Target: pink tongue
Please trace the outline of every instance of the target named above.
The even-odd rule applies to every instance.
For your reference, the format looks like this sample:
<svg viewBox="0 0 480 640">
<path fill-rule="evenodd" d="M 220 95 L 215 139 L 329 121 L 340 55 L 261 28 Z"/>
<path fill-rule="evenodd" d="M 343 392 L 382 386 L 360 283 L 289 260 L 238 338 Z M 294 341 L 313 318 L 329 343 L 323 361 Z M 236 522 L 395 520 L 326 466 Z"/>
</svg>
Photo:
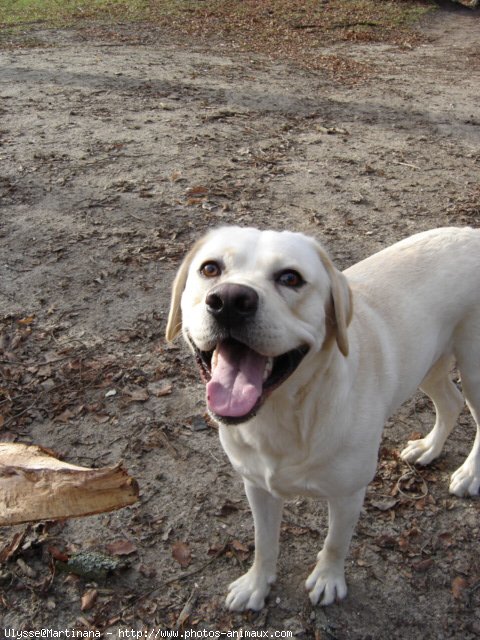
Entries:
<svg viewBox="0 0 480 640">
<path fill-rule="evenodd" d="M 219 416 L 232 417 L 240 417 L 248 414 L 254 407 L 262 393 L 263 377 L 267 358 L 238 343 L 222 342 L 217 348 L 217 363 L 213 369 L 211 379 L 207 385 L 207 401 L 209 409 Z"/>
</svg>

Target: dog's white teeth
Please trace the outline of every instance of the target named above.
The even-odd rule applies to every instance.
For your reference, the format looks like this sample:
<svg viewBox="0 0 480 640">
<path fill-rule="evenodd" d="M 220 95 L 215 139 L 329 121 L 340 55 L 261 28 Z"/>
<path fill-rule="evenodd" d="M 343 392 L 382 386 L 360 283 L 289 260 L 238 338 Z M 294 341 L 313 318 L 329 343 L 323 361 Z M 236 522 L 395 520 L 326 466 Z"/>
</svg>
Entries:
<svg viewBox="0 0 480 640">
<path fill-rule="evenodd" d="M 216 348 L 213 352 L 211 362 L 211 367 L 212 371 L 216 366 L 218 361 L 218 349 Z"/>
<path fill-rule="evenodd" d="M 264 382 L 268 379 L 272 372 L 273 368 L 273 358 L 269 357 L 266 363 L 266 364 L 263 377 L 263 382 Z"/>
</svg>

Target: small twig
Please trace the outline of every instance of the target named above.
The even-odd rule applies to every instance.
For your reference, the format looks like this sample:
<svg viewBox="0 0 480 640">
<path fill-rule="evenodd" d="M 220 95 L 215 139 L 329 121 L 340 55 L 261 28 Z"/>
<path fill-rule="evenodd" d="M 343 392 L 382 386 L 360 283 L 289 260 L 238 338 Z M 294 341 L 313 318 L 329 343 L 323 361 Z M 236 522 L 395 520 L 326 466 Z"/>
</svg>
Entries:
<svg viewBox="0 0 480 640">
<path fill-rule="evenodd" d="M 396 490 L 404 497 L 410 500 L 420 500 L 424 498 L 428 495 L 428 487 L 422 477 L 415 468 L 411 466 L 407 461 L 406 463 L 410 470 L 403 474 L 397 481 L 396 486 Z M 421 479 L 424 488 L 424 492 L 420 495 L 411 495 L 404 492 L 401 488 L 400 483 L 408 478 L 413 477 L 411 476 Z"/>
<path fill-rule="evenodd" d="M 411 427 L 411 424 L 409 422 L 402 418 L 398 416 L 396 416 L 395 419 L 395 421 L 400 422 L 408 427 Z"/>
<path fill-rule="evenodd" d="M 177 619 L 176 623 L 176 627 L 178 628 L 182 627 L 185 622 L 187 621 L 191 614 L 196 601 L 198 596 L 198 587 L 199 586 L 195 585 L 191 593 Z"/>
<path fill-rule="evenodd" d="M 134 219 L 141 222 L 144 222 L 144 218 L 142 218 L 128 211 L 127 210 L 127 214 Z"/>
<path fill-rule="evenodd" d="M 416 170 L 420 170 L 420 166 L 419 168 L 418 166 L 413 164 L 400 161 L 392 160 L 391 163 L 394 164 L 400 165 L 412 168 Z"/>
<path fill-rule="evenodd" d="M 164 446 L 174 459 L 178 460 L 182 458 L 181 454 L 179 452 L 173 444 L 171 443 L 166 434 L 162 429 L 159 429 L 157 433 L 158 436 Z"/>
<path fill-rule="evenodd" d="M 20 417 L 32 409 L 38 402 L 40 398 L 36 397 L 33 403 L 32 403 L 24 409 L 18 413 L 13 415 L 6 419 L 3 425 L 3 428 L 7 428 L 10 424 L 14 422 Z M 40 396 L 41 397 L 45 395 L 44 393 L 41 393 Z"/>
</svg>

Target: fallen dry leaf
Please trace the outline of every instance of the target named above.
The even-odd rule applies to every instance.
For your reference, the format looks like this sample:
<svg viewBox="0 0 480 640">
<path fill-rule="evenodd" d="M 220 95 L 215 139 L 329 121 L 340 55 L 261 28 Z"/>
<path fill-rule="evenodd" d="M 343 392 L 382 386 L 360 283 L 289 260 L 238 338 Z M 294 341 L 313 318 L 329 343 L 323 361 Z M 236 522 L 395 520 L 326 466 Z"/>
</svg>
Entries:
<svg viewBox="0 0 480 640">
<path fill-rule="evenodd" d="M 23 531 L 17 533 L 13 536 L 12 540 L 5 545 L 0 551 L 0 564 L 4 563 L 12 557 L 15 556 L 14 555 L 22 544 L 30 527 L 26 527 Z"/>
<path fill-rule="evenodd" d="M 179 170 L 175 170 L 170 174 L 169 179 L 170 181 L 174 183 L 177 182 L 182 179 L 182 174 Z"/>
<path fill-rule="evenodd" d="M 110 416 L 106 414 L 94 414 L 93 416 L 93 420 L 99 424 L 104 424 L 110 420 Z"/>
<path fill-rule="evenodd" d="M 438 539 L 441 544 L 444 548 L 448 548 L 453 547 L 455 543 L 452 534 L 448 532 L 444 532 L 444 533 L 439 534 Z"/>
<path fill-rule="evenodd" d="M 84 593 L 81 598 L 81 611 L 87 611 L 91 609 L 94 605 L 98 597 L 98 593 L 97 589 L 91 588 Z"/>
<path fill-rule="evenodd" d="M 157 397 L 161 397 L 172 394 L 173 384 L 169 384 L 164 386 L 159 389 L 154 391 L 155 396 Z"/>
<path fill-rule="evenodd" d="M 62 562 L 67 563 L 69 558 L 68 554 L 67 554 L 56 547 L 54 546 L 49 546 L 48 548 L 48 552 L 49 552 L 53 559 Z"/>
<path fill-rule="evenodd" d="M 67 409 L 60 414 L 55 417 L 55 421 L 57 422 L 68 423 L 75 415 L 71 410 Z"/>
<path fill-rule="evenodd" d="M 186 543 L 182 542 L 176 542 L 172 547 L 172 555 L 175 560 L 179 563 L 182 568 L 188 567 L 191 561 L 191 552 L 189 547 Z"/>
<path fill-rule="evenodd" d="M 128 540 L 124 539 L 125 540 L 118 540 L 106 545 L 106 549 L 110 554 L 119 556 L 124 555 L 130 555 L 136 552 L 137 550 L 136 546 Z"/>
<path fill-rule="evenodd" d="M 52 367 L 49 363 L 38 368 L 37 372 L 38 376 L 43 378 L 47 378 L 51 377 L 53 370 L 52 371 Z"/>
<path fill-rule="evenodd" d="M 371 506 L 381 511 L 387 511 L 395 507 L 399 502 L 399 500 L 395 498 L 389 498 L 391 499 L 373 500 L 370 501 Z"/>
<path fill-rule="evenodd" d="M 231 546 L 237 551 L 245 552 L 249 553 L 249 548 L 238 540 L 236 540 L 236 539 L 232 541 Z"/>
<path fill-rule="evenodd" d="M 140 387 L 139 388 L 129 389 L 127 388 L 123 389 L 123 393 L 127 398 L 129 402 L 144 402 L 149 399 L 149 395 L 148 390 Z"/>
<path fill-rule="evenodd" d="M 419 573 L 423 573 L 427 571 L 433 566 L 434 562 L 431 558 L 427 558 L 427 559 L 422 560 L 412 564 L 412 568 L 417 572 Z"/>
<path fill-rule="evenodd" d="M 466 579 L 460 576 L 458 576 L 453 579 L 451 586 L 452 593 L 455 600 L 462 600 L 464 592 L 467 586 L 467 582 Z"/>
<path fill-rule="evenodd" d="M 204 201 L 202 198 L 193 198 L 193 197 L 187 199 L 186 204 L 188 206 L 194 206 L 200 204 Z"/>
<path fill-rule="evenodd" d="M 407 439 L 410 441 L 411 440 L 418 440 L 424 437 L 422 433 L 418 431 L 415 431 L 411 433 L 410 434 Z"/>
<path fill-rule="evenodd" d="M 189 196 L 199 196 L 208 194 L 209 190 L 207 187 L 200 185 L 196 186 L 194 186 L 187 189 L 186 190 L 186 194 Z"/>
<path fill-rule="evenodd" d="M 296 537 L 305 535 L 311 532 L 309 528 L 296 525 L 288 523 L 285 523 L 282 527 L 282 531 L 283 531 L 287 532 Z"/>
<path fill-rule="evenodd" d="M 250 554 L 250 548 L 237 540 L 233 540 L 230 545 L 233 552 L 236 557 L 243 561 L 247 560 Z"/>
<path fill-rule="evenodd" d="M 111 511 L 134 503 L 138 500 L 139 489 L 136 481 L 127 474 L 120 464 L 110 467 L 91 469 L 65 463 L 53 456 L 52 452 L 37 446 L 29 446 L 17 443 L 0 443 L 0 526 L 43 520 L 51 520 L 82 516 Z"/>
</svg>

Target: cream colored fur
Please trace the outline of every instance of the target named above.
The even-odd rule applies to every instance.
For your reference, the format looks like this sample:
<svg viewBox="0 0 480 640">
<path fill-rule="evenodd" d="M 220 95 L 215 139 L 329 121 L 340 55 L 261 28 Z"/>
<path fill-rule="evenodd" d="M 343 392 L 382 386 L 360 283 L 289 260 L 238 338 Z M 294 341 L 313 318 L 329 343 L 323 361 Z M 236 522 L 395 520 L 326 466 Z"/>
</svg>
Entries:
<svg viewBox="0 0 480 640">
<path fill-rule="evenodd" d="M 305 583 L 312 602 L 326 605 L 346 596 L 344 562 L 368 484 L 374 476 L 382 428 L 387 418 L 420 386 L 433 400 L 437 413 L 435 425 L 425 438 L 408 443 L 401 456 L 411 463 L 427 464 L 439 455 L 463 405 L 463 397 L 448 376 L 455 361 L 461 374 L 464 395 L 477 425 L 480 421 L 480 230 L 449 228 L 423 232 L 396 244 L 340 273 L 316 241 L 301 234 L 228 227 L 210 232 L 189 254 L 175 281 L 167 335 L 172 340 L 181 329 L 202 351 L 215 348 L 215 321 L 206 311 L 205 298 L 213 283 L 199 275 L 200 266 L 209 259 L 223 262 L 221 281 L 249 285 L 260 295 L 255 325 L 242 338 L 252 348 L 266 356 L 276 356 L 306 343 L 311 349 L 296 371 L 270 395 L 255 417 L 239 425 L 220 425 L 220 440 L 234 468 L 242 475 L 255 523 L 255 560 L 250 570 L 229 586 L 227 605 L 231 610 L 261 609 L 275 576 L 283 500 L 300 494 L 328 499 L 329 529 L 315 568 Z M 478 495 L 480 483 L 480 429 L 472 450 L 463 465 L 451 477 L 450 492 L 458 496 Z M 274 281 L 273 274 L 284 268 L 296 269 L 307 283 L 297 291 L 285 290 Z"/>
</svg>

